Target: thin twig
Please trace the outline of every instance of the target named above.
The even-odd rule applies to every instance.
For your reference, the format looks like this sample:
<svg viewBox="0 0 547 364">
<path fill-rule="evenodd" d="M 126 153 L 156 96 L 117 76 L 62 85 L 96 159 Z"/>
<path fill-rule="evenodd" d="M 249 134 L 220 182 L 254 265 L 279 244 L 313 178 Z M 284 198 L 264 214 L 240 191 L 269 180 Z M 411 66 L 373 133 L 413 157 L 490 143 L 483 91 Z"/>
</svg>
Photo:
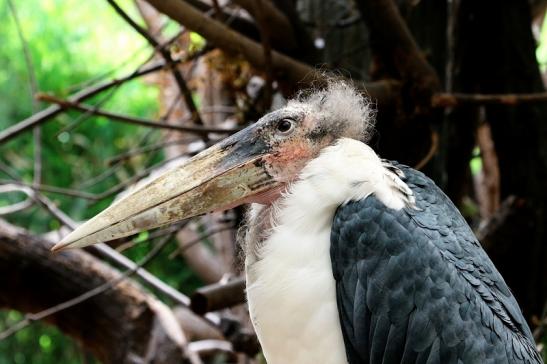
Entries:
<svg viewBox="0 0 547 364">
<path fill-rule="evenodd" d="M 106 282 L 76 297 L 51 307 L 34 314 L 30 313 L 25 315 L 25 318 L 0 333 L 0 342 L 28 326 L 32 323 L 36 321 L 42 320 L 50 316 L 77 305 L 86 301 L 113 288 L 127 278 L 134 274 L 158 255 L 167 244 L 172 235 L 163 238 L 160 242 L 153 246 L 152 250 L 139 262 L 132 268 L 123 272 L 120 276 Z"/>
<path fill-rule="evenodd" d="M 270 30 L 267 24 L 264 9 L 263 0 L 254 0 L 254 12 L 260 33 L 264 56 L 265 72 L 266 75 L 265 80 L 266 81 L 264 91 L 264 110 L 268 110 L 271 106 L 273 92 L 272 87 L 273 80 L 272 53 L 270 38 Z"/>
<path fill-rule="evenodd" d="M 13 179 L 16 180 L 20 179 L 20 177 L 17 171 L 7 164 L 1 160 L 0 161 L 0 171 L 1 171 L 8 176 Z"/>
<path fill-rule="evenodd" d="M 56 116 L 63 111 L 63 108 L 58 105 L 53 105 L 35 114 L 0 132 L 0 143 L 4 143 L 28 129 L 47 121 Z M 115 86 L 141 76 L 158 71 L 166 67 L 165 62 L 158 62 L 160 63 L 153 64 L 139 71 L 134 72 L 129 75 L 122 78 L 113 80 L 105 83 L 87 88 L 79 92 L 68 98 L 70 101 L 82 101 L 100 93 Z"/>
<path fill-rule="evenodd" d="M 212 0 L 212 1 L 214 12 L 213 14 L 216 19 L 221 20 L 222 18 L 222 10 L 220 6 L 219 5 L 218 0 Z"/>
<path fill-rule="evenodd" d="M 182 221 L 157 230 L 149 234 L 146 239 L 141 241 L 138 236 L 116 247 L 115 250 L 120 253 L 132 248 L 137 245 L 155 239 L 162 237 L 169 234 L 175 233 L 180 230 L 186 227 L 190 220 L 184 220 Z"/>
<path fill-rule="evenodd" d="M 439 146 L 439 136 L 437 132 L 432 130 L 431 129 L 430 136 L 431 144 L 429 149 L 425 156 L 414 166 L 414 169 L 419 170 L 423 170 L 421 169 L 426 166 L 433 157 L 437 151 Z"/>
<path fill-rule="evenodd" d="M 117 155 L 109 159 L 106 163 L 111 166 L 123 162 L 136 156 L 142 154 L 162 149 L 167 146 L 183 144 L 188 143 L 195 139 L 189 138 L 184 138 L 186 139 L 173 140 L 149 145 L 137 148 L 134 148 L 126 152 Z"/>
<path fill-rule="evenodd" d="M 64 133 L 69 133 L 78 127 L 95 114 L 91 111 L 98 109 L 107 102 L 111 100 L 116 94 L 122 85 L 117 85 L 110 89 L 106 95 L 100 95 L 103 97 L 101 99 L 91 106 L 92 110 L 80 114 L 77 118 L 67 125 L 58 130 L 53 137 L 57 137 Z M 41 94 L 37 94 L 37 98 L 41 98 Z"/>
<path fill-rule="evenodd" d="M 13 204 L 6 206 L 0 207 L 0 216 L 11 214 L 23 210 L 32 206 L 34 202 L 29 194 L 25 192 L 25 200 L 17 202 Z M 7 193 L 20 192 L 20 186 L 10 185 L 0 185 L 0 194 Z M 33 191 L 29 189 L 28 191 Z"/>
<path fill-rule="evenodd" d="M 73 189 L 69 189 L 46 185 L 43 184 L 37 185 L 18 180 L 0 180 L 0 185 L 10 184 L 11 183 L 15 184 L 19 186 L 28 187 L 35 191 L 45 192 L 59 194 L 68 196 L 81 198 L 89 200 L 97 200 L 99 199 L 97 195 Z"/>
<path fill-rule="evenodd" d="M 62 128 L 56 132 L 55 137 L 65 132 L 69 132 L 76 128 L 94 114 L 90 112 L 86 112 L 77 118 L 70 124 Z M 100 107 L 112 98 L 123 84 L 120 84 L 113 87 L 109 94 L 93 105 L 93 107 L 98 109 Z M 159 45 L 158 48 L 163 47 L 167 47 L 179 37 L 182 31 L 176 35 L 172 37 L 164 43 Z M 154 57 L 156 50 L 154 50 L 147 58 L 142 64 L 146 64 L 151 61 Z"/>
<path fill-rule="evenodd" d="M 161 55 L 169 66 L 181 93 L 191 114 L 191 118 L 197 125 L 203 125 L 201 117 L 192 97 L 191 93 L 180 71 L 176 66 L 170 53 L 166 48 L 160 46 L 159 42 L 143 28 L 139 25 L 126 13 L 121 8 L 114 0 L 106 0 L 123 19 L 152 45 Z"/>
<path fill-rule="evenodd" d="M 84 81 L 80 83 L 69 86 L 66 90 L 66 92 L 73 92 L 82 88 L 87 87 L 92 84 L 99 82 L 111 75 L 136 59 L 139 54 L 150 47 L 146 45 L 141 47 L 134 52 L 123 61 L 118 64 L 112 68 L 102 73 Z M 164 43 L 160 47 L 168 47 L 175 41 L 179 38 L 184 30 L 182 30 L 176 34 Z M 145 64 L 152 60 L 155 53 L 155 50 L 151 56 L 147 57 L 147 59 L 140 63 Z M 159 31 L 160 32 L 163 30 L 163 26 Z M 158 34 L 153 34 L 154 37 Z M 164 27 L 167 23 L 165 21 Z"/>
<path fill-rule="evenodd" d="M 102 116 L 114 120 L 138 125 L 155 128 L 174 130 L 191 133 L 203 136 L 212 133 L 218 133 L 231 134 L 241 130 L 237 128 L 231 129 L 226 129 L 210 127 L 196 126 L 185 126 L 174 124 L 160 123 L 152 120 L 136 117 L 119 114 L 102 110 L 92 106 L 68 100 L 61 99 L 51 95 L 45 94 L 41 94 L 37 97 L 43 101 L 54 103 L 65 109 L 69 108 L 92 114 L 98 116 Z"/>
<path fill-rule="evenodd" d="M 160 61 L 155 63 L 144 66 L 134 71 L 129 75 L 96 85 L 90 87 L 80 91 L 69 97 L 68 100 L 75 102 L 81 102 L 102 92 L 111 88 L 129 81 L 161 70 L 169 66 L 166 62 Z M 64 110 L 60 105 L 53 105 L 23 120 L 0 132 L 0 144 L 5 142 L 11 139 L 30 128 L 45 122 L 56 116 Z M 183 63 L 201 56 L 211 50 L 211 47 L 206 47 L 199 51 L 174 60 L 177 63 Z"/>
<path fill-rule="evenodd" d="M 190 298 L 178 291 L 144 269 L 139 269 L 135 262 L 132 261 L 104 243 L 91 246 L 91 249 L 93 249 L 103 257 L 112 261 L 118 265 L 130 270 L 135 270 L 136 274 L 146 283 L 179 304 L 189 308 Z M 34 193 L 29 189 L 21 188 L 21 192 L 26 193 L 30 196 L 50 213 L 54 217 L 64 225 L 73 231 L 77 226 L 76 222 L 62 211 L 56 207 L 54 203 L 45 196 L 38 193 Z M 210 314 L 203 317 L 205 323 L 215 327 L 219 325 L 219 317 Z"/>
<path fill-rule="evenodd" d="M 124 166 L 121 160 L 120 163 L 115 163 L 111 164 L 109 168 L 106 169 L 102 172 L 97 175 L 86 180 L 80 183 L 75 189 L 82 190 L 90 188 L 110 177 L 116 173 Z"/>
<path fill-rule="evenodd" d="M 123 163 L 120 162 L 112 165 L 108 168 L 102 172 L 100 174 L 88 179 L 88 180 L 81 183 L 77 189 L 81 189 L 80 190 L 89 188 L 103 181 L 117 172 L 121 168 L 123 167 Z M 152 134 L 153 130 L 154 129 L 150 129 L 144 134 L 136 145 L 137 147 L 142 145 L 146 143 Z"/>
<path fill-rule="evenodd" d="M 168 256 L 171 260 L 173 258 L 178 254 L 180 254 L 186 250 L 190 248 L 196 244 L 214 235 L 227 230 L 231 230 L 235 228 L 234 227 L 230 225 L 229 226 L 225 226 L 217 228 L 212 229 L 204 233 L 200 236 L 199 237 L 188 242 L 180 246 Z"/>
<path fill-rule="evenodd" d="M 455 93 L 439 93 L 432 96 L 432 107 L 454 107 L 463 104 L 492 104 L 515 105 L 522 103 L 526 103 L 547 102 L 547 92 L 539 92 L 535 93 L 509 94 L 477 94 Z"/>
<path fill-rule="evenodd" d="M 123 189 L 136 182 L 147 175 L 153 170 L 165 164 L 181 157 L 182 155 L 164 160 L 155 165 L 151 166 L 132 176 L 125 181 L 120 183 L 101 193 L 95 194 L 75 189 L 65 188 L 47 185 L 35 185 L 19 180 L 0 180 L 0 185 L 12 183 L 21 186 L 29 187 L 36 191 L 52 193 L 75 197 L 93 201 L 99 201 L 123 190 Z"/>
<path fill-rule="evenodd" d="M 8 6 L 12 14 L 16 28 L 16 30 L 22 46 L 24 58 L 28 76 L 31 104 L 31 110 L 33 114 L 39 110 L 39 103 L 34 97 L 39 88 L 30 50 L 29 51 L 28 43 L 24 35 L 23 30 L 18 15 L 17 10 L 12 0 L 8 0 Z M 33 137 L 34 141 L 33 145 L 34 149 L 34 157 L 33 180 L 35 184 L 40 184 L 42 177 L 42 134 L 40 125 L 33 128 Z M 4 212 L 12 213 L 16 211 L 19 211 L 32 205 L 32 200 L 28 197 L 27 200 L 4 208 Z"/>
</svg>

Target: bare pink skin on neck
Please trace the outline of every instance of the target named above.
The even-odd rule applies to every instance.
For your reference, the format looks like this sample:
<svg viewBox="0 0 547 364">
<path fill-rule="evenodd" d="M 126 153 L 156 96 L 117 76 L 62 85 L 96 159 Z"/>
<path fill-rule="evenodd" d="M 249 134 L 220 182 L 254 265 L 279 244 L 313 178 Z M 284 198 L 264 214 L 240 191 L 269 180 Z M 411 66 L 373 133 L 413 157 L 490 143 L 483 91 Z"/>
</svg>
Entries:
<svg viewBox="0 0 547 364">
<path fill-rule="evenodd" d="M 277 199 L 281 197 L 282 193 L 286 190 L 286 184 L 281 184 L 280 186 L 276 187 L 254 196 L 249 197 L 245 203 L 258 203 L 264 205 L 269 205 L 276 201 Z"/>
<path fill-rule="evenodd" d="M 252 203 L 256 203 L 264 205 L 270 205 L 274 202 L 281 197 L 282 193 L 286 188 L 286 184 L 282 184 L 269 190 L 268 190 L 256 195 L 250 196 L 244 199 L 232 202 L 232 203 L 226 206 L 222 206 L 221 208 L 214 210 L 214 212 L 219 212 L 231 209 L 244 204 Z"/>
<path fill-rule="evenodd" d="M 279 144 L 276 148 L 282 151 L 282 153 L 274 153 L 264 156 L 263 160 L 265 164 L 267 173 L 277 182 L 275 187 L 261 193 L 256 194 L 234 202 L 227 206 L 223 206 L 219 211 L 226 210 L 241 205 L 251 203 L 256 203 L 264 205 L 271 205 L 282 196 L 283 192 L 287 189 L 288 184 L 298 178 L 300 172 L 304 165 L 318 153 L 320 145 L 310 144 L 307 140 L 300 138 L 295 138 Z"/>
</svg>

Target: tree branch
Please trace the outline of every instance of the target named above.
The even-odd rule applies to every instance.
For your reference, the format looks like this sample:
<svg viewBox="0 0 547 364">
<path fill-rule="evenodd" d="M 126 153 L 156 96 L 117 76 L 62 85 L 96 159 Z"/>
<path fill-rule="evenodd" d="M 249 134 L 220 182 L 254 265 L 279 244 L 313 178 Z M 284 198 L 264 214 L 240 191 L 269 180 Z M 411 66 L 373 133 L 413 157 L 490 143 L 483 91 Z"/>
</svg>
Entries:
<svg viewBox="0 0 547 364">
<path fill-rule="evenodd" d="M 294 56 L 310 64 L 316 64 L 321 61 L 321 58 L 318 49 L 315 47 L 314 42 L 298 13 L 296 7 L 296 2 L 292 0 L 273 0 L 274 5 L 280 12 L 286 16 L 293 29 L 297 46 Z M 274 32 L 275 35 L 278 32 Z"/>
<path fill-rule="evenodd" d="M 272 88 L 273 79 L 272 58 L 271 53 L 272 51 L 270 42 L 271 28 L 272 24 L 268 24 L 270 21 L 268 16 L 272 13 L 265 11 L 271 7 L 272 7 L 271 3 L 261 0 L 254 0 L 253 4 L 251 4 L 254 11 L 253 13 L 259 27 L 264 56 L 265 70 L 264 104 L 263 103 L 264 110 L 270 110 L 273 94 L 273 86 Z"/>
<path fill-rule="evenodd" d="M 166 327 L 164 321 L 173 315 L 170 310 L 133 283 L 124 280 L 103 294 L 92 297 L 78 305 L 65 310 L 58 310 L 52 315 L 46 317 L 46 321 L 55 325 L 69 335 L 77 339 L 100 360 L 106 363 L 130 362 L 132 358 L 145 358 L 148 351 L 152 349 L 165 355 L 163 363 L 178 363 L 182 360 L 184 339 L 179 329 L 177 338 L 174 327 Z M 117 281 L 122 277 L 119 273 L 82 250 L 67 251 L 53 256 L 49 250 L 54 244 L 33 236 L 0 220 L 0 274 L 11 277 L 11 280 L 1 280 L 0 306 L 14 309 L 24 312 L 36 312 L 85 293 L 108 282 Z M 152 332 L 160 330 L 163 334 L 161 340 L 152 337 Z"/>
<path fill-rule="evenodd" d="M 393 0 L 358 0 L 357 5 L 369 29 L 374 42 L 374 47 L 380 54 L 382 58 L 395 66 L 404 82 L 409 82 L 411 89 L 411 97 L 415 104 L 418 111 L 422 108 L 427 109 L 431 107 L 431 96 L 440 89 L 440 83 L 436 72 L 424 57 Z"/>
<path fill-rule="evenodd" d="M 41 94 L 37 97 L 43 101 L 54 103 L 62 107 L 63 109 L 70 108 L 98 116 L 102 116 L 114 120 L 148 127 L 174 130 L 192 133 L 203 136 L 210 133 L 233 134 L 241 129 L 224 129 L 211 127 L 193 126 L 184 126 L 175 124 L 161 123 L 152 120 L 130 116 L 104 111 L 82 103 L 65 100 L 46 94 Z"/>
<path fill-rule="evenodd" d="M 113 87 L 117 86 L 134 79 L 163 69 L 170 65 L 163 61 L 151 64 L 138 69 L 126 76 L 96 85 L 89 87 L 74 94 L 67 99 L 72 102 L 81 102 L 100 93 Z M 31 116 L 0 132 L 0 143 L 3 143 L 13 138 L 28 129 L 47 121 L 64 111 L 62 107 L 58 105 L 53 105 Z M 202 55 L 206 52 L 210 50 L 210 47 L 201 51 L 180 59 L 176 59 L 175 62 L 179 63 L 188 61 Z"/>
<path fill-rule="evenodd" d="M 209 18 L 185 2 L 178 0 L 146 0 L 160 11 L 186 27 L 200 34 L 216 46 L 228 52 L 239 54 L 243 55 L 252 65 L 261 70 L 266 70 L 266 63 L 262 47 L 257 43 L 241 35 L 215 20 Z M 284 81 L 288 86 L 284 93 L 288 95 L 293 92 L 295 86 L 303 87 L 320 84 L 326 80 L 324 73 L 294 59 L 272 50 L 272 64 L 274 75 L 278 81 Z M 376 100 L 380 103 L 387 103 L 397 95 L 398 83 L 391 81 L 378 81 L 362 86 L 372 99 Z"/>
<path fill-rule="evenodd" d="M 199 288 L 191 297 L 191 309 L 197 314 L 202 315 L 206 313 L 220 310 L 244 303 L 246 299 L 245 294 L 245 279 L 240 277 L 229 281 L 226 283 L 217 283 Z"/>
<path fill-rule="evenodd" d="M 34 96 L 38 91 L 39 89 L 31 54 L 19 20 L 17 10 L 12 0 L 8 0 L 8 6 L 11 12 L 16 26 L 16 30 L 22 46 L 27 72 L 29 79 L 29 84 L 31 103 L 31 107 L 32 113 L 37 112 L 39 107 L 38 103 Z M 38 126 L 33 129 L 34 144 L 33 142 L 34 152 L 34 163 L 33 180 L 35 184 L 41 183 L 42 175 L 42 135 L 41 128 Z"/>
<path fill-rule="evenodd" d="M 264 22 L 266 22 L 270 30 L 275 30 L 276 35 L 274 37 L 283 42 L 285 48 L 290 49 L 297 49 L 298 46 L 292 25 L 288 18 L 269 1 L 260 1 L 263 3 L 258 5 L 262 8 L 261 12 L 263 13 Z M 240 6 L 247 11 L 260 23 L 259 19 L 261 15 L 257 14 L 257 2 L 254 0 L 233 0 L 234 3 Z M 259 24 L 259 31 L 262 32 L 260 29 L 261 25 Z"/>
<path fill-rule="evenodd" d="M 509 94 L 477 94 L 455 93 L 443 93 L 435 94 L 432 99 L 432 107 L 452 107 L 461 106 L 465 104 L 492 104 L 515 105 L 523 103 L 528 103 L 547 102 L 547 92 L 539 92 L 535 93 Z"/>
<path fill-rule="evenodd" d="M 191 118 L 197 125 L 203 125 L 201 117 L 192 97 L 191 93 L 179 69 L 177 68 L 169 50 L 162 46 L 161 46 L 159 42 L 143 28 L 136 23 L 128 14 L 123 11 L 114 0 L 106 0 L 120 16 L 133 28 L 142 36 L 146 39 L 151 46 L 158 51 L 168 65 L 173 75 L 188 108 L 191 113 Z"/>
</svg>

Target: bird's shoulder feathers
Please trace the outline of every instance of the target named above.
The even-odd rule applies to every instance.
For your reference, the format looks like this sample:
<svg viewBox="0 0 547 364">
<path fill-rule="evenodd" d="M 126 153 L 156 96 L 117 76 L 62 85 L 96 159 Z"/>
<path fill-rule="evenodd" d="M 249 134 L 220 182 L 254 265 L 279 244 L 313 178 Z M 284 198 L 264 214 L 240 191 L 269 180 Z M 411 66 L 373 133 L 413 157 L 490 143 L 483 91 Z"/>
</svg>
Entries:
<svg viewBox="0 0 547 364">
<path fill-rule="evenodd" d="M 412 204 L 402 209 L 388 208 L 374 195 L 340 206 L 335 214 L 331 236 L 331 253 L 342 329 L 350 363 L 411 363 L 418 362 L 437 363 L 537 363 L 542 362 L 535 349 L 531 333 L 511 292 L 457 209 L 443 192 L 425 175 L 408 167 L 384 161 L 385 168 L 391 168 L 412 191 Z"/>
</svg>

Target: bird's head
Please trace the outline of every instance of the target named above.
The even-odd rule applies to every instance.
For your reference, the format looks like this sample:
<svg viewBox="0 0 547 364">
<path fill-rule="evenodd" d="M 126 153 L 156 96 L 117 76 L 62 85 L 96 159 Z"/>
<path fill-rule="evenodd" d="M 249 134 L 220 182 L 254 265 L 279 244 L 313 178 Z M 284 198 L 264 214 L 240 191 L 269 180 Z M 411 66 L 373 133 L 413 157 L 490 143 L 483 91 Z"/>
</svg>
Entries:
<svg viewBox="0 0 547 364">
<path fill-rule="evenodd" d="M 246 203 L 256 202 L 265 204 L 270 203 L 280 195 L 286 185 L 297 178 L 302 168 L 319 154 L 323 148 L 332 144 L 339 138 L 350 138 L 366 141 L 372 126 L 373 112 L 366 99 L 353 88 L 344 82 L 332 82 L 324 89 L 304 93 L 281 109 L 267 114 L 255 123 L 191 158 L 186 163 L 167 172 L 142 188 L 116 202 L 104 211 L 80 226 L 53 248 L 57 250 L 69 247 L 81 247 L 130 235 L 142 230 L 150 229 L 209 212 L 224 210 Z"/>
</svg>

